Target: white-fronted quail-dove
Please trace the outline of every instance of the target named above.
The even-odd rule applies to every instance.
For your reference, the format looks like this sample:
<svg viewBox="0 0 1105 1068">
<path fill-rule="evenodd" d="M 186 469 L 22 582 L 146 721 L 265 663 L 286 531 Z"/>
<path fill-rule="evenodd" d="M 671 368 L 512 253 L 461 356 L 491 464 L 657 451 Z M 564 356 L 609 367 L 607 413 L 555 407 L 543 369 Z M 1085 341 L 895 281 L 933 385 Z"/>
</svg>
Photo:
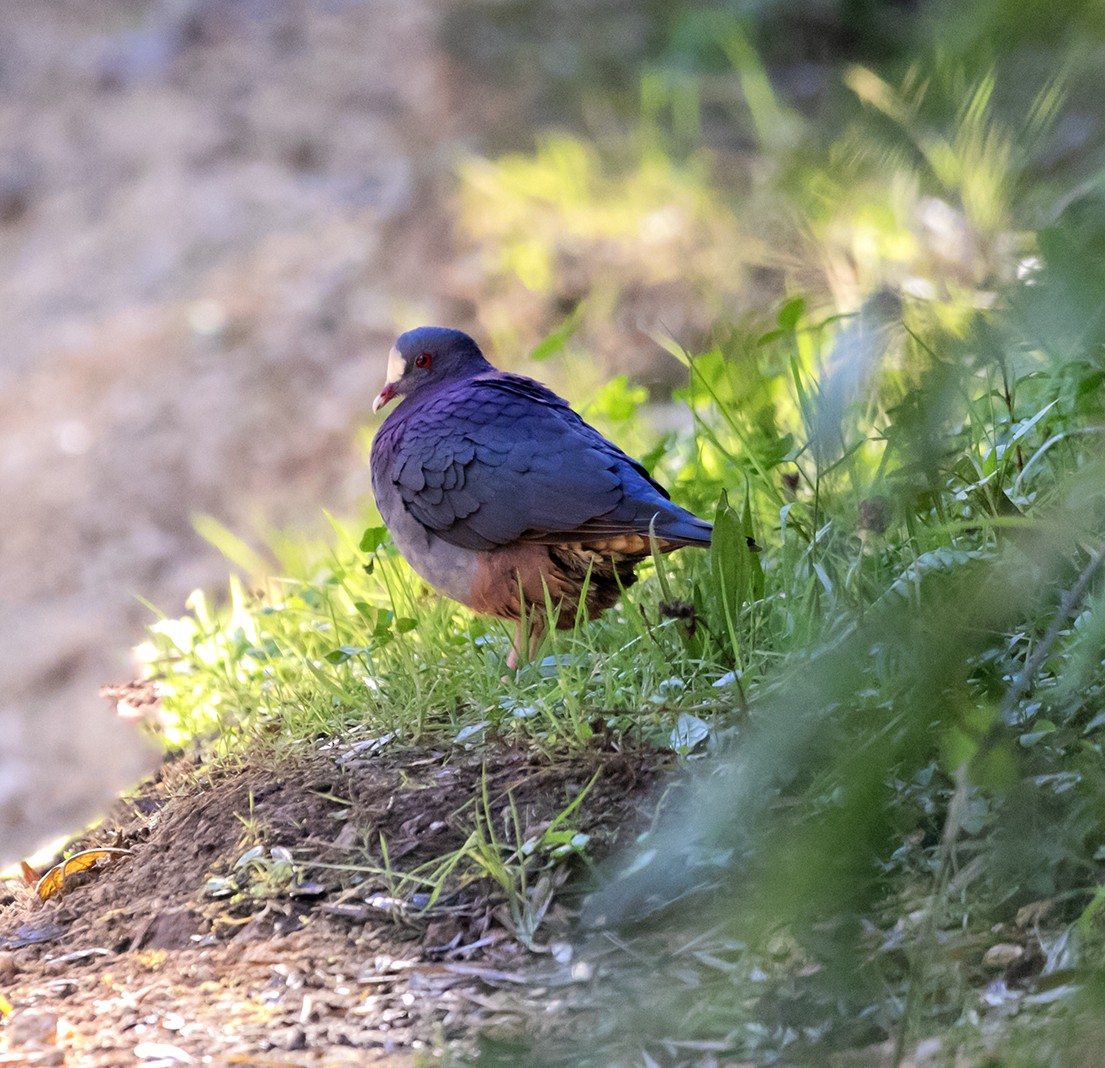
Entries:
<svg viewBox="0 0 1105 1068">
<path fill-rule="evenodd" d="M 564 400 L 533 379 L 495 370 L 469 335 L 449 328 L 423 327 L 401 334 L 389 356 L 386 383 L 372 405 L 377 412 L 395 398 L 404 398 L 377 432 L 371 451 L 372 483 L 379 511 L 399 551 L 419 575 L 436 590 L 476 611 L 518 622 L 508 666 L 533 656 L 546 621 L 546 594 L 558 610 L 557 628 L 571 627 L 583 599 L 583 614 L 592 618 L 611 606 L 635 578 L 635 565 L 651 553 L 650 530 L 661 551 L 710 544 L 712 525 L 675 504 L 645 469 L 581 419 Z"/>
</svg>

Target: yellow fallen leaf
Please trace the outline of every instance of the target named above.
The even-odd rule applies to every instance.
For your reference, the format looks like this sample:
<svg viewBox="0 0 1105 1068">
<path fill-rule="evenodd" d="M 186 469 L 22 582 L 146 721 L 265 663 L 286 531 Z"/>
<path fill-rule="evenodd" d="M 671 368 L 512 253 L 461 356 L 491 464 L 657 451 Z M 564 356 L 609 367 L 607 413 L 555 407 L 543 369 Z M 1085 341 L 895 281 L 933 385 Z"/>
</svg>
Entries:
<svg viewBox="0 0 1105 1068">
<path fill-rule="evenodd" d="M 130 850 L 106 847 L 81 851 L 64 860 L 49 870 L 38 882 L 35 889 L 41 900 L 46 901 L 63 889 L 66 877 L 93 868 L 102 858 L 130 855 Z"/>
</svg>

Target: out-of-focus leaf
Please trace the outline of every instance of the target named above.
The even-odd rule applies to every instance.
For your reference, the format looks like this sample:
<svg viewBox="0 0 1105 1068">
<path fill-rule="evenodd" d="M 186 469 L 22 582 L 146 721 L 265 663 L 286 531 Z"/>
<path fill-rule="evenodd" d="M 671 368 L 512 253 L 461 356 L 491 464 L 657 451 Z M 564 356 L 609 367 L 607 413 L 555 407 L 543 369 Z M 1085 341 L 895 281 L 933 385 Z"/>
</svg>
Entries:
<svg viewBox="0 0 1105 1068">
<path fill-rule="evenodd" d="M 742 516 L 729 503 L 727 494 L 723 492 L 715 513 L 710 558 L 711 583 L 715 621 L 729 637 L 733 654 L 737 655 L 742 643 L 740 624 L 742 606 L 762 598 L 764 587 L 764 573 L 758 555 L 750 544 L 753 538 L 750 501 L 746 493 Z"/>
<path fill-rule="evenodd" d="M 131 856 L 131 851 L 126 849 L 106 847 L 81 851 L 64 860 L 49 870 L 39 881 L 35 888 L 36 893 L 42 901 L 49 900 L 64 888 L 65 881 L 69 876 L 95 868 L 101 860 L 113 860 L 121 856 Z"/>
<path fill-rule="evenodd" d="M 369 553 L 374 552 L 388 541 L 389 535 L 386 527 L 382 526 L 366 528 L 362 536 L 359 545 L 359 549 L 363 552 Z"/>
<path fill-rule="evenodd" d="M 710 727 L 704 720 L 689 713 L 681 713 L 670 736 L 669 745 L 676 752 L 682 755 L 688 754 L 697 748 L 710 737 Z"/>
<path fill-rule="evenodd" d="M 542 361 L 562 351 L 576 331 L 582 320 L 586 306 L 586 302 L 580 302 L 556 329 L 534 347 L 529 354 L 529 359 L 538 362 Z"/>
<path fill-rule="evenodd" d="M 1046 719 L 1036 720 L 1033 730 L 1021 734 L 1018 739 L 1021 745 L 1025 747 L 1030 747 L 1035 745 L 1043 739 L 1057 730 L 1056 724 Z"/>
<path fill-rule="evenodd" d="M 805 313 L 806 307 L 806 299 L 799 296 L 787 300 L 781 307 L 777 316 L 777 324 L 784 330 L 793 330 Z"/>
</svg>

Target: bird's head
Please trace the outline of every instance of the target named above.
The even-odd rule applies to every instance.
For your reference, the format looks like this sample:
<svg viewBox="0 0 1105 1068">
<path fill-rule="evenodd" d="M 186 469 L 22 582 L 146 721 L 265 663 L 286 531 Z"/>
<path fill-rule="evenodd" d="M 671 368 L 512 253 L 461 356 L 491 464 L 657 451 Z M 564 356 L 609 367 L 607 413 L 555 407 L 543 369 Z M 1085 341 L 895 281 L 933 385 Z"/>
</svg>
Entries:
<svg viewBox="0 0 1105 1068">
<path fill-rule="evenodd" d="M 396 397 L 408 396 L 425 387 L 445 381 L 468 378 L 491 369 L 475 341 L 462 331 L 438 327 L 421 327 L 402 334 L 389 353 L 385 385 L 372 403 L 373 412 L 377 412 Z"/>
</svg>

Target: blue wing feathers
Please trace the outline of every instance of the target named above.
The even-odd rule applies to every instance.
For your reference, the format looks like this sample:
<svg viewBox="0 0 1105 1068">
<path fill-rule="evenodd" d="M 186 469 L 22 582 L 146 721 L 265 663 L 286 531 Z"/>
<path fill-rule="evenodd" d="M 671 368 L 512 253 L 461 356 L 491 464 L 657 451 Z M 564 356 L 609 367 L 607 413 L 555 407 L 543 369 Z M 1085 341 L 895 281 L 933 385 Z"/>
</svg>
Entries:
<svg viewBox="0 0 1105 1068">
<path fill-rule="evenodd" d="M 628 533 L 647 534 L 654 516 L 657 537 L 701 546 L 709 543 L 711 526 L 676 505 L 640 465 L 590 427 L 557 396 L 533 380 L 495 372 L 454 384 L 405 414 L 402 407 L 380 432 L 374 447 L 374 470 L 397 486 L 404 505 L 415 518 L 449 542 L 471 549 L 488 549 L 520 539 L 534 541 L 583 540 Z"/>
</svg>

